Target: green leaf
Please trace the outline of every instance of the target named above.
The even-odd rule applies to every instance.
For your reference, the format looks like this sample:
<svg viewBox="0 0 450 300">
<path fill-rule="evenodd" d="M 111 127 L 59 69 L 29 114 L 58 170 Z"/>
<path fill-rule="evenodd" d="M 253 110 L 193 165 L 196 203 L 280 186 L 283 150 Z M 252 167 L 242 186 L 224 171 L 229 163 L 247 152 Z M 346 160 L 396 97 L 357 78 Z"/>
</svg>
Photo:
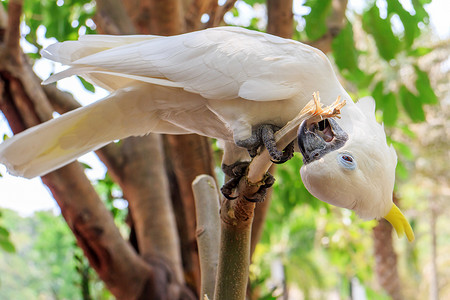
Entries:
<svg viewBox="0 0 450 300">
<path fill-rule="evenodd" d="M 413 139 L 417 138 L 417 137 L 416 133 L 411 130 L 407 125 L 400 125 L 399 128 L 401 129 L 402 133 L 409 137 L 409 138 Z"/>
<path fill-rule="evenodd" d="M 372 96 L 375 100 L 376 104 L 376 109 L 383 112 L 383 123 L 387 126 L 393 126 L 397 120 L 398 116 L 397 100 L 395 94 L 391 92 L 384 94 L 384 81 L 379 81 L 375 86 L 372 92 Z"/>
<path fill-rule="evenodd" d="M 397 151 L 408 160 L 413 160 L 415 157 L 410 147 L 404 143 L 394 140 L 391 141 L 391 142 Z"/>
<path fill-rule="evenodd" d="M 8 230 L 2 226 L 0 226 L 0 238 L 8 238 L 10 234 Z"/>
<path fill-rule="evenodd" d="M 363 18 L 362 18 L 364 30 L 372 35 L 374 39 L 377 46 L 378 51 L 381 57 L 387 61 L 394 59 L 396 55 L 400 49 L 400 43 L 399 39 L 395 36 L 392 30 L 390 20 L 388 19 L 384 19 L 380 17 L 380 12 L 376 4 L 374 4 L 370 9 L 363 13 Z"/>
<path fill-rule="evenodd" d="M 417 47 L 417 48 L 409 50 L 408 53 L 408 55 L 415 57 L 420 57 L 425 55 L 429 53 L 433 50 L 432 48 L 424 47 Z"/>
<path fill-rule="evenodd" d="M 80 162 L 83 168 L 87 170 L 91 170 L 93 168 L 91 166 L 85 163 L 81 162 Z"/>
<path fill-rule="evenodd" d="M 398 163 L 396 167 L 396 174 L 400 179 L 405 180 L 408 178 L 410 173 L 402 161 L 398 161 Z"/>
<path fill-rule="evenodd" d="M 5 251 L 10 253 L 14 253 L 16 250 L 14 245 L 9 240 L 0 238 L 0 248 L 1 248 Z"/>
<path fill-rule="evenodd" d="M 384 102 L 383 98 L 384 94 L 383 95 L 384 87 L 384 82 L 382 81 L 378 81 L 380 82 L 377 82 L 372 92 L 372 97 L 374 98 L 376 105 L 376 110 L 380 110 L 383 111 L 384 109 Z"/>
<path fill-rule="evenodd" d="M 427 12 L 424 7 L 424 4 L 428 4 L 431 3 L 431 0 L 413 0 L 411 1 L 415 12 L 415 16 L 419 19 L 418 20 L 426 24 L 430 23 L 429 22 L 429 16 Z"/>
<path fill-rule="evenodd" d="M 425 114 L 422 107 L 422 103 L 420 99 L 411 92 L 403 85 L 400 88 L 399 95 L 403 106 L 408 115 L 413 122 L 421 122 L 425 121 Z"/>
<path fill-rule="evenodd" d="M 359 70 L 358 65 L 358 53 L 355 47 L 353 36 L 352 24 L 348 20 L 346 26 L 344 27 L 333 41 L 332 44 L 333 53 L 335 60 L 335 62 L 339 69 L 342 70 L 346 69 L 352 72 Z"/>
<path fill-rule="evenodd" d="M 383 123 L 387 126 L 389 127 L 394 126 L 398 118 L 398 114 L 397 99 L 395 94 L 391 92 L 387 94 L 383 95 Z"/>
<path fill-rule="evenodd" d="M 419 94 L 419 97 L 423 104 L 436 104 L 438 103 L 438 99 L 431 85 L 428 74 L 420 69 L 416 64 L 415 69 L 417 77 L 416 82 L 416 88 Z"/>
<path fill-rule="evenodd" d="M 267 1 L 263 0 L 245 0 L 243 1 L 251 6 L 253 6 L 253 5 L 258 3 L 261 4 L 265 3 Z"/>
<path fill-rule="evenodd" d="M 327 26 L 326 21 L 332 10 L 332 0 L 307 0 L 303 5 L 311 8 L 310 14 L 304 16 L 305 22 L 305 31 L 309 39 L 316 40 L 323 36 L 327 31 Z"/>
<path fill-rule="evenodd" d="M 95 93 L 95 86 L 88 82 L 86 80 L 79 76 L 77 76 L 78 78 L 81 82 L 84 88 L 89 91 L 93 93 Z"/>
<path fill-rule="evenodd" d="M 419 20 L 414 16 L 404 9 L 401 3 L 397 0 L 387 0 L 388 8 L 388 13 L 394 13 L 398 15 L 400 19 L 403 24 L 404 30 L 404 35 L 405 47 L 406 49 L 410 48 L 413 43 L 415 38 L 420 34 L 420 30 L 418 26 Z"/>
</svg>

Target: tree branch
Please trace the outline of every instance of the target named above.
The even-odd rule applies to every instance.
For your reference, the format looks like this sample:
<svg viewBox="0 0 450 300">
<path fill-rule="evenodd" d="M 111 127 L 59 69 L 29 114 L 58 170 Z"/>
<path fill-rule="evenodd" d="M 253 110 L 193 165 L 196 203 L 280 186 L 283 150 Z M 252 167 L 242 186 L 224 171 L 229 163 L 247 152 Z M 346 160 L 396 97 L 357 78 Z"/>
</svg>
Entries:
<svg viewBox="0 0 450 300">
<path fill-rule="evenodd" d="M 22 12 L 23 0 L 10 0 L 8 6 L 8 24 L 6 28 L 6 33 L 4 38 L 4 42 L 5 46 L 9 51 L 9 55 L 17 62 L 19 62 L 21 58 L 20 37 L 20 19 Z"/>
<path fill-rule="evenodd" d="M 267 32 L 271 34 L 277 35 L 281 37 L 288 38 L 292 38 L 294 29 L 293 16 L 293 0 L 268 0 L 267 5 L 268 19 Z"/>
<path fill-rule="evenodd" d="M 208 8 L 213 5 L 214 5 L 218 6 L 217 1 L 205 0 L 193 0 L 188 8 L 185 16 L 186 26 L 187 30 L 190 31 L 197 30 L 201 28 L 201 16 L 208 11 Z"/>
<path fill-rule="evenodd" d="M 212 27 L 219 26 L 222 21 L 224 16 L 227 12 L 233 8 L 237 0 L 228 0 L 221 6 L 211 6 L 210 19 L 208 22 L 206 27 Z"/>
<path fill-rule="evenodd" d="M 95 19 L 97 25 L 101 30 L 101 31 L 116 35 L 121 34 L 135 34 L 136 32 L 135 28 L 133 24 L 126 11 L 122 1 L 118 0 L 97 0 L 96 3 L 97 3 L 96 7 L 97 9 Z"/>
<path fill-rule="evenodd" d="M 218 190 L 215 183 L 215 179 L 211 176 L 207 175 L 201 175 L 196 177 L 192 184 L 196 207 L 197 230 L 196 230 L 200 261 L 201 273 L 202 275 L 200 299 L 206 294 L 209 299 L 213 299 L 217 271 L 219 248 L 220 225 L 219 212 L 219 203 Z"/>
<path fill-rule="evenodd" d="M 215 299 L 224 299 L 231 300 L 245 299 L 249 264 L 250 260 L 250 245 L 251 227 L 254 215 L 255 203 L 246 200 L 254 198 L 260 187 L 264 182 L 265 175 L 272 164 L 267 149 L 265 149 L 250 162 L 247 176 L 240 182 L 237 190 L 238 198 L 232 201 L 223 198 L 221 205 L 221 234 L 219 262 L 215 294 Z M 302 122 L 307 119 L 319 119 L 335 116 L 340 113 L 340 109 L 345 105 L 345 101 L 341 102 L 337 101 L 328 107 L 322 108 L 318 95 L 314 93 L 314 100 L 307 104 L 305 107 L 296 117 L 275 133 L 275 140 L 278 148 L 283 149 L 296 138 L 296 134 L 299 127 Z"/>
<path fill-rule="evenodd" d="M 44 183 L 48 186 L 57 202 L 66 221 L 76 237 L 78 244 L 84 251 L 92 266 L 114 295 L 119 299 L 137 299 L 146 290 L 146 286 L 154 275 L 155 271 L 139 258 L 129 244 L 123 240 L 120 233 L 115 225 L 111 215 L 102 202 L 87 178 L 82 167 L 77 163 L 72 163 L 41 178 Z"/>
</svg>

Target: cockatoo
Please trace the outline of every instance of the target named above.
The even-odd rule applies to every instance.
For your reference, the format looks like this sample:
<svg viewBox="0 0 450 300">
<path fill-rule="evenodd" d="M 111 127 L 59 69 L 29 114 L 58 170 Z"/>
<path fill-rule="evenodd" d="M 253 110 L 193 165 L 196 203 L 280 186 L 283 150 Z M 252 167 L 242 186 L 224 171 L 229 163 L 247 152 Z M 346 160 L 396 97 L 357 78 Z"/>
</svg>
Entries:
<svg viewBox="0 0 450 300">
<path fill-rule="evenodd" d="M 153 36 L 121 36 L 91 35 L 81 36 L 78 41 L 68 41 L 51 45 L 42 52 L 43 57 L 69 66 L 69 68 L 48 78 L 44 85 L 72 75 L 80 75 L 90 82 L 111 91 L 110 95 L 102 100 L 75 110 L 18 134 L 0 145 L 0 162 L 6 165 L 10 173 L 28 178 L 43 175 L 68 163 L 88 152 L 99 148 L 114 140 L 144 135 L 150 132 L 176 134 L 195 133 L 224 141 L 223 171 L 232 176 L 243 176 L 238 166 L 256 154 L 260 145 L 264 144 L 275 162 L 283 162 L 291 157 L 292 144 L 283 153 L 274 146 L 273 133 L 295 117 L 310 100 L 313 93 L 319 91 L 324 104 L 329 105 L 339 96 L 349 101 L 341 111 L 340 119 L 330 118 L 314 122 L 306 121 L 299 127 L 297 142 L 305 162 L 301 169 L 301 177 L 308 190 L 317 198 L 333 205 L 350 209 L 364 219 L 385 218 L 393 225 L 399 235 L 406 233 L 409 240 L 414 239 L 411 227 L 392 200 L 396 162 L 396 154 L 392 146 L 388 146 L 383 128 L 375 121 L 374 100 L 363 99 L 355 104 L 339 82 L 328 59 L 321 51 L 296 41 L 235 27 L 219 27 L 169 37 Z M 223 193 L 230 195 L 230 185 Z"/>
</svg>

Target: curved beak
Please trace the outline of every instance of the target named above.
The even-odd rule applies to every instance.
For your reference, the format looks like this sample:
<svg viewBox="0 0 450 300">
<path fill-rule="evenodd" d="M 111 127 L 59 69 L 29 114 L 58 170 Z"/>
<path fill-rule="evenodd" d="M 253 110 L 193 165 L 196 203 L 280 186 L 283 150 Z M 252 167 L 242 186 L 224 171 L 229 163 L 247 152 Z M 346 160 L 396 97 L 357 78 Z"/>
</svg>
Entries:
<svg viewBox="0 0 450 300">
<path fill-rule="evenodd" d="M 403 214 L 398 207 L 394 204 L 393 204 L 391 209 L 386 216 L 383 217 L 388 221 L 388 222 L 392 224 L 392 225 L 396 231 L 399 238 L 406 234 L 407 237 L 410 242 L 414 241 L 415 237 L 414 238 L 414 233 L 411 226 Z"/>
<path fill-rule="evenodd" d="M 303 121 L 298 130 L 297 137 L 299 148 L 303 156 L 304 163 L 306 164 L 319 159 L 326 154 L 342 147 L 348 139 L 348 136 L 342 129 L 334 119 L 328 118 L 329 119 L 324 119 L 318 122 L 309 123 L 308 120 Z"/>
</svg>

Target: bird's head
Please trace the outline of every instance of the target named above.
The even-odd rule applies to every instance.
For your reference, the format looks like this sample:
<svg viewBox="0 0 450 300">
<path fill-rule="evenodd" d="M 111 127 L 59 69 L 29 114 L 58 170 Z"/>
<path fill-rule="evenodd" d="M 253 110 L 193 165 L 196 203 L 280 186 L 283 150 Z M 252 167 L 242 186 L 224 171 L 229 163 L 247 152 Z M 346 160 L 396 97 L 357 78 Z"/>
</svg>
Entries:
<svg viewBox="0 0 450 300">
<path fill-rule="evenodd" d="M 299 128 L 298 137 L 299 148 L 303 156 L 304 164 L 301 169 L 300 173 L 305 186 L 311 194 L 323 201 L 336 206 L 351 209 L 363 219 L 385 218 L 393 225 L 399 236 L 406 234 L 409 240 L 413 240 L 414 236 L 411 227 L 392 199 L 395 177 L 395 169 L 397 162 L 397 157 L 393 147 L 387 145 L 385 133 L 382 125 L 378 124 L 375 119 L 373 98 L 365 98 L 354 104 L 353 102 L 342 109 L 342 119 L 305 120 Z"/>
</svg>

